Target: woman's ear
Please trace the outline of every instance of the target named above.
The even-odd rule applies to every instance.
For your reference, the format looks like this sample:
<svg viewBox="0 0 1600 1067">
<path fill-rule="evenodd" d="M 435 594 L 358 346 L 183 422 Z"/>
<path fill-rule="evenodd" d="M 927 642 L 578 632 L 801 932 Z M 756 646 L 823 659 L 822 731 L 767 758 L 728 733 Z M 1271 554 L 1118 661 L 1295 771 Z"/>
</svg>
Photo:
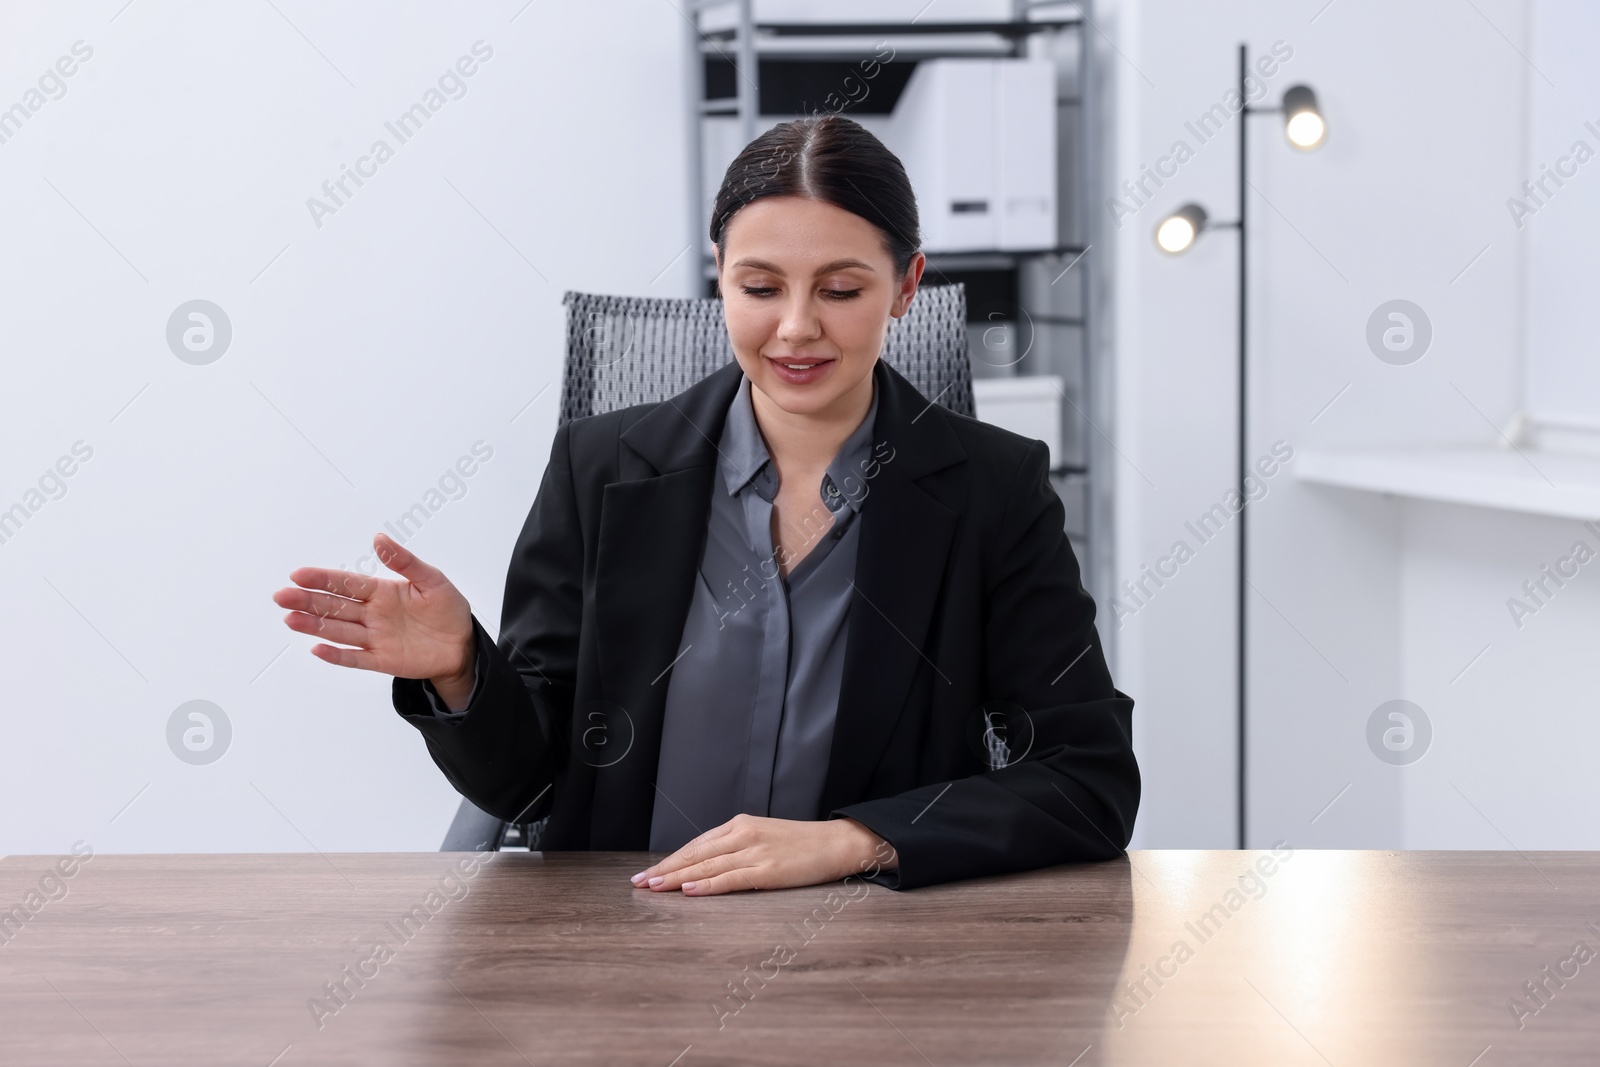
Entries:
<svg viewBox="0 0 1600 1067">
<path fill-rule="evenodd" d="M 914 256 L 908 265 L 905 275 L 901 279 L 896 297 L 891 308 L 891 316 L 896 318 L 901 317 L 908 311 L 926 264 L 926 256 L 919 251 Z"/>
</svg>

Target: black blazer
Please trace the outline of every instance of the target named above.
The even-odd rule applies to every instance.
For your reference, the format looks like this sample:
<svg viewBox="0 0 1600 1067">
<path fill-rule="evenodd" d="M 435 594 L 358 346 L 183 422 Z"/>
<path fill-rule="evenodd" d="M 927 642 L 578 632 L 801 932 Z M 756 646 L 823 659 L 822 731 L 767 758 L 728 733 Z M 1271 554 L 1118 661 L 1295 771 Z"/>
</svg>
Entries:
<svg viewBox="0 0 1600 1067">
<path fill-rule="evenodd" d="M 1095 608 L 1064 530 L 1064 509 L 1048 479 L 1045 444 L 934 406 L 882 359 L 874 370 L 880 405 L 873 440 L 880 465 L 869 473 L 837 718 L 818 819 L 850 815 L 895 846 L 901 867 L 882 883 L 898 888 L 1119 855 L 1129 840 L 1141 791 L 1130 735 L 1132 701 L 1113 686 L 1093 622 Z M 719 433 L 743 371 L 734 361 L 672 399 L 571 421 L 557 430 L 546 472 L 509 563 L 498 646 L 473 615 L 475 637 L 490 659 L 477 704 L 456 724 L 433 716 L 420 680 L 394 679 L 394 708 L 423 734 L 432 757 L 458 791 L 484 810 L 507 820 L 548 818 L 540 849 L 647 851 L 668 673 L 677 655 L 705 536 Z M 984 709 L 991 711 L 1011 750 L 1011 764 L 989 771 Z"/>
</svg>

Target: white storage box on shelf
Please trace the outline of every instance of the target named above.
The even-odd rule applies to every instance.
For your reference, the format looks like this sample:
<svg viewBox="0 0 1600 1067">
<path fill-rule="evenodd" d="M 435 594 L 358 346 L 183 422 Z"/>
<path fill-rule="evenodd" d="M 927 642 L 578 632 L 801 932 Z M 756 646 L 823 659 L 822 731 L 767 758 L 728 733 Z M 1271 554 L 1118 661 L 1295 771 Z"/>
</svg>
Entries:
<svg viewBox="0 0 1600 1067">
<path fill-rule="evenodd" d="M 905 165 L 918 200 L 926 252 L 1019 251 L 1053 248 L 1057 243 L 1056 112 L 1056 68 L 1051 61 L 1027 59 L 947 58 L 919 61 L 896 106 L 883 138 Z"/>
<path fill-rule="evenodd" d="M 1063 379 L 1058 374 L 977 379 L 973 382 L 976 416 L 980 420 L 1047 443 L 1050 450 L 1052 467 L 1056 466 L 1062 440 Z"/>
</svg>

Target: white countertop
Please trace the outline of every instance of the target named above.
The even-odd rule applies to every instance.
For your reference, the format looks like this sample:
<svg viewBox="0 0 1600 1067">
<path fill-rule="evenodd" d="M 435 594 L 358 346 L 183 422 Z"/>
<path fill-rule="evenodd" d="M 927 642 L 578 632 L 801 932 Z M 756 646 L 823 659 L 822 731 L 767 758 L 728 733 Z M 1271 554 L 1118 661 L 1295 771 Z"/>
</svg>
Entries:
<svg viewBox="0 0 1600 1067">
<path fill-rule="evenodd" d="M 1298 479 L 1309 483 L 1545 515 L 1584 519 L 1600 519 L 1600 457 L 1504 447 L 1461 446 L 1411 448 L 1302 450 L 1292 465 Z"/>
</svg>

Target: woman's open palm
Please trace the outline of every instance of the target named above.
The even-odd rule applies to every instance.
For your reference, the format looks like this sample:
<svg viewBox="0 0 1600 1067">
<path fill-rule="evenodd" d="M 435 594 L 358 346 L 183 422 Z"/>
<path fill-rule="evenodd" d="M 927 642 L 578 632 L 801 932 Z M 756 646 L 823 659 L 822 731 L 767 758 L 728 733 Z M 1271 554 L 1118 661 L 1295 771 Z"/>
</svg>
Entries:
<svg viewBox="0 0 1600 1067">
<path fill-rule="evenodd" d="M 381 532 L 372 542 L 385 566 L 403 577 L 399 580 L 379 579 L 348 571 L 310 567 L 298 568 L 288 576 L 296 584 L 273 593 L 275 603 L 290 610 L 284 621 L 289 628 L 353 648 L 317 643 L 310 652 L 327 662 L 412 679 L 459 677 L 472 667 L 472 627 L 470 603 L 444 575 Z"/>
</svg>

